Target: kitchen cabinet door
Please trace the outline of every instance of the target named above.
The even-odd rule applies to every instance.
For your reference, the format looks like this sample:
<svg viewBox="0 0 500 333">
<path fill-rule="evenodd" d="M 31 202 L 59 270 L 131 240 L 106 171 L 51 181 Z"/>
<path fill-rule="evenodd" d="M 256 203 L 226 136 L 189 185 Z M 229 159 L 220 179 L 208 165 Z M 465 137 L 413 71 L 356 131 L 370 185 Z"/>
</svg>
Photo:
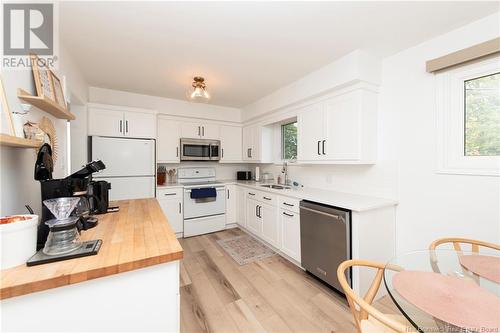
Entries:
<svg viewBox="0 0 500 333">
<path fill-rule="evenodd" d="M 247 212 L 246 227 L 248 231 L 259 237 L 261 236 L 262 232 L 262 226 L 261 221 L 257 214 L 258 214 L 258 210 L 259 204 L 260 203 L 255 200 L 251 199 L 247 199 Z"/>
<path fill-rule="evenodd" d="M 298 160 L 307 161 L 323 160 L 326 156 L 323 152 L 322 148 L 323 144 L 323 140 L 326 140 L 325 133 L 325 116 L 323 103 L 317 103 L 307 107 L 299 113 L 298 118 Z"/>
<path fill-rule="evenodd" d="M 220 130 L 219 125 L 213 124 L 200 124 L 201 128 L 201 138 L 205 139 L 218 140 L 220 139 Z"/>
<path fill-rule="evenodd" d="M 92 108 L 88 108 L 88 134 L 91 135 L 103 136 L 118 137 L 124 135 L 124 114 L 122 111 L 118 111 L 106 109 Z"/>
<path fill-rule="evenodd" d="M 156 121 L 156 115 L 151 113 L 131 112 L 124 112 L 124 118 L 125 124 L 124 131 L 124 135 L 128 137 L 137 138 L 149 138 L 156 139 L 156 130 L 157 126 Z"/>
<path fill-rule="evenodd" d="M 182 122 L 181 125 L 181 137 L 184 138 L 193 138 L 197 139 L 201 138 L 201 126 L 199 123 L 189 122 Z"/>
<path fill-rule="evenodd" d="M 260 211 L 262 227 L 262 238 L 274 247 L 279 248 L 280 244 L 279 239 L 279 221 L 277 217 L 277 207 L 272 205 L 262 204 Z"/>
<path fill-rule="evenodd" d="M 361 99 L 359 94 L 355 93 L 330 99 L 325 104 L 325 110 L 327 129 L 327 138 L 325 150 L 328 160 L 358 160 L 360 156 L 360 141 L 361 135 L 360 131 L 361 119 Z"/>
<path fill-rule="evenodd" d="M 168 222 L 173 229 L 175 233 L 183 233 L 183 221 L 182 204 L 181 200 L 177 199 L 170 200 L 168 199 L 162 199 L 158 198 L 158 201 L 164 213 L 167 218 Z"/>
<path fill-rule="evenodd" d="M 281 251 L 293 259 L 300 263 L 301 259 L 300 228 L 300 218 L 299 214 L 293 213 L 289 211 L 284 210 L 280 210 L 281 232 Z"/>
<path fill-rule="evenodd" d="M 245 228 L 246 226 L 246 212 L 247 204 L 246 193 L 245 189 L 239 186 L 236 186 L 237 196 L 237 224 Z"/>
<path fill-rule="evenodd" d="M 226 225 L 231 224 L 233 224 L 237 222 L 237 204 L 238 198 L 235 185 L 226 185 L 226 219 Z"/>
<path fill-rule="evenodd" d="M 180 131 L 179 127 L 180 123 L 172 120 L 159 118 L 158 121 L 157 144 L 157 158 L 158 162 L 175 163 L 180 162 Z"/>
<path fill-rule="evenodd" d="M 241 127 L 231 126 L 220 126 L 221 153 L 221 163 L 228 162 L 234 163 L 235 162 L 242 162 L 242 131 Z"/>
<path fill-rule="evenodd" d="M 254 131 L 253 133 L 253 128 L 247 126 L 242 129 L 242 159 L 245 161 L 250 161 L 252 160 L 251 155 L 251 149 L 253 148 L 253 144 L 254 140 L 253 137 Z"/>
</svg>

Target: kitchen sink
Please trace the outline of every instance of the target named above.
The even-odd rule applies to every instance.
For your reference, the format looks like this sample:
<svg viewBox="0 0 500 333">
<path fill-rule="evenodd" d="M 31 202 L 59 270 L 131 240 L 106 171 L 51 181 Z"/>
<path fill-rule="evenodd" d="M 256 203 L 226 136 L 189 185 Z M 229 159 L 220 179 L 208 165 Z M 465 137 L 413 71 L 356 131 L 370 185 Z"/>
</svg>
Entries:
<svg viewBox="0 0 500 333">
<path fill-rule="evenodd" d="M 262 187 L 266 187 L 266 188 L 282 190 L 286 189 L 290 189 L 292 187 L 288 186 L 273 184 L 266 184 L 264 185 L 259 185 Z"/>
</svg>

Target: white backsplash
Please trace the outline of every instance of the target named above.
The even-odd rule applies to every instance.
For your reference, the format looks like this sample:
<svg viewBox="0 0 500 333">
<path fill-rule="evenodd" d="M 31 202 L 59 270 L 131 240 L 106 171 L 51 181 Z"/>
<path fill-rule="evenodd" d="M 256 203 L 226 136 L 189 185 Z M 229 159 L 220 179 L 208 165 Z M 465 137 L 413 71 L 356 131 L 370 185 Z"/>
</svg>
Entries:
<svg viewBox="0 0 500 333">
<path fill-rule="evenodd" d="M 158 163 L 158 166 L 165 166 L 167 170 L 171 169 L 175 169 L 189 167 L 215 167 L 216 171 L 216 179 L 227 180 L 236 179 L 236 175 L 237 171 L 252 171 L 252 175 L 255 168 L 251 168 L 248 164 L 228 164 L 216 162 L 182 162 L 175 164 L 170 164 Z"/>
</svg>

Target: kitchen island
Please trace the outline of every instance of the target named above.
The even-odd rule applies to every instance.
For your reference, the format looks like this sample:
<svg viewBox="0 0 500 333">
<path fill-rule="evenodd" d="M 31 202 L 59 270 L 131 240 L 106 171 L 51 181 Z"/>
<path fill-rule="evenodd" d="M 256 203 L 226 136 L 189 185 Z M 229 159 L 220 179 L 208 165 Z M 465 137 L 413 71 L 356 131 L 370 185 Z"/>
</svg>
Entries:
<svg viewBox="0 0 500 333">
<path fill-rule="evenodd" d="M 120 207 L 120 212 L 98 215 L 99 223 L 95 228 L 81 232 L 82 240 L 102 239 L 103 243 L 98 255 L 30 267 L 23 265 L 1 271 L 0 303 L 2 312 L 2 331 L 146 331 L 179 331 L 179 261 L 183 256 L 183 251 L 156 199 L 146 199 L 119 201 L 111 203 Z"/>
</svg>

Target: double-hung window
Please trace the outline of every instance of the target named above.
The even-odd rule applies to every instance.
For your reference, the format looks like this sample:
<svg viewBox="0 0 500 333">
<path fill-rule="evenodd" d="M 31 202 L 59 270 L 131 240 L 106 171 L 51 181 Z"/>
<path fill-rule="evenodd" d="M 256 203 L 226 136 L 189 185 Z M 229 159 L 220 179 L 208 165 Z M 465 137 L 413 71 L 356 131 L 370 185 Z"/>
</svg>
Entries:
<svg viewBox="0 0 500 333">
<path fill-rule="evenodd" d="M 287 123 L 281 125 L 281 140 L 282 154 L 281 159 L 287 161 L 293 161 L 297 159 L 297 121 Z"/>
</svg>

